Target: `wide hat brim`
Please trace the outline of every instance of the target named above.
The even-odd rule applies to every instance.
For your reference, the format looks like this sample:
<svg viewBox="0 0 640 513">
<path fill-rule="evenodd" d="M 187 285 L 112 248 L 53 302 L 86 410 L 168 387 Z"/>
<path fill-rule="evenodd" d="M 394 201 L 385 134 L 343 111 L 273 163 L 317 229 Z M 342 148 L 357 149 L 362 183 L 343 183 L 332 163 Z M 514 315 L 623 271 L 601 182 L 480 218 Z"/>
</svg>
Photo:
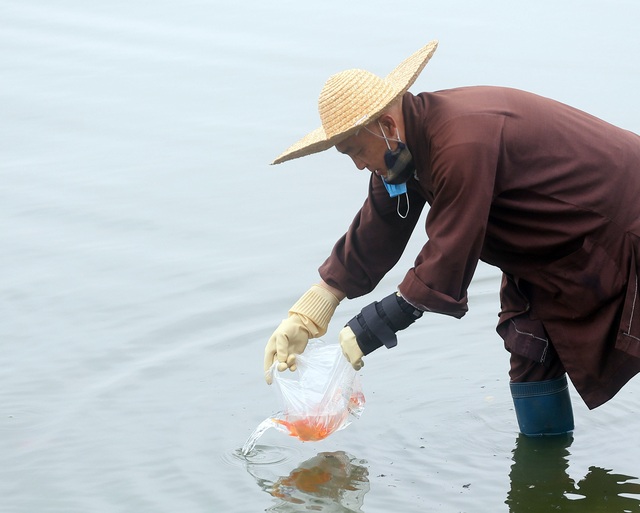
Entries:
<svg viewBox="0 0 640 513">
<path fill-rule="evenodd" d="M 381 115 L 386 109 L 408 91 L 428 62 L 438 46 L 438 40 L 433 40 L 406 59 L 385 78 L 381 79 L 363 70 L 349 70 L 335 75 L 328 80 L 320 95 L 319 104 L 322 126 L 311 132 L 291 146 L 275 159 L 271 164 L 276 164 L 329 149 Z"/>
</svg>

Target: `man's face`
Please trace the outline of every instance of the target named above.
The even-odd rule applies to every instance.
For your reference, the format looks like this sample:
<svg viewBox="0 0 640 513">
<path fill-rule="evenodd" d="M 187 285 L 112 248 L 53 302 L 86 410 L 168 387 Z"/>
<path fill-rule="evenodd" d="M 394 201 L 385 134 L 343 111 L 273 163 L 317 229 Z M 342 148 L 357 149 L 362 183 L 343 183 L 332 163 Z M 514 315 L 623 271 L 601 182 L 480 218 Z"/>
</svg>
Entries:
<svg viewBox="0 0 640 513">
<path fill-rule="evenodd" d="M 387 147 L 377 123 L 373 123 L 341 142 L 336 144 L 336 148 L 339 152 L 349 156 L 353 161 L 357 168 L 361 170 L 366 169 L 379 175 L 385 177 L 387 173 L 387 168 L 385 164 L 384 157 Z"/>
</svg>

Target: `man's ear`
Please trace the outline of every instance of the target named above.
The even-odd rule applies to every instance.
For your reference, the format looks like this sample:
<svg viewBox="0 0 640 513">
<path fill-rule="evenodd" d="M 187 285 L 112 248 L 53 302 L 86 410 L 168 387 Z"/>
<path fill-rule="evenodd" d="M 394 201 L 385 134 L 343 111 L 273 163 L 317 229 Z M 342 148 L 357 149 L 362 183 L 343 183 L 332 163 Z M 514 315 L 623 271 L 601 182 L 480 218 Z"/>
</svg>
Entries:
<svg viewBox="0 0 640 513">
<path fill-rule="evenodd" d="M 392 115 L 388 113 L 384 113 L 378 120 L 380 124 L 384 130 L 386 137 L 391 139 L 395 139 L 396 137 L 398 125 L 396 121 Z"/>
</svg>

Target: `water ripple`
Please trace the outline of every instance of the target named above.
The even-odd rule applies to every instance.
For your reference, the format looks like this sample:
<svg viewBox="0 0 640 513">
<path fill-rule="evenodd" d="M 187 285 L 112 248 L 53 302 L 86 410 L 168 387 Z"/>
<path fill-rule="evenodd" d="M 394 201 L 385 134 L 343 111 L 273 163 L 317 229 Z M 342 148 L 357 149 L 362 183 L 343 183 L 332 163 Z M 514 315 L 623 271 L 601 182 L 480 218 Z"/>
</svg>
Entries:
<svg viewBox="0 0 640 513">
<path fill-rule="evenodd" d="M 299 451 L 291 447 L 264 445 L 256 445 L 247 455 L 243 454 L 242 447 L 222 455 L 222 458 L 225 463 L 237 466 L 238 464 L 251 465 L 273 465 L 286 462 L 299 457 Z"/>
</svg>

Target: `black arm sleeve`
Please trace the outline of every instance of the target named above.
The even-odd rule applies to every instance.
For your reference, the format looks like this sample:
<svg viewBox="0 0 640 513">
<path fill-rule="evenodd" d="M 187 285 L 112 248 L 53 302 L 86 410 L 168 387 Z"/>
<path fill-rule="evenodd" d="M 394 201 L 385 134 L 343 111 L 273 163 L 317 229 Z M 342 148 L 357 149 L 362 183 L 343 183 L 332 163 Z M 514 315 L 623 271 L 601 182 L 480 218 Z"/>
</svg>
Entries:
<svg viewBox="0 0 640 513">
<path fill-rule="evenodd" d="M 350 320 L 347 324 L 355 334 L 358 345 L 365 356 L 383 345 L 389 348 L 395 347 L 397 343 L 396 332 L 406 328 L 422 316 L 423 312 L 415 308 L 399 295 L 394 293 L 386 297 L 379 302 L 375 302 L 363 308 L 360 314 Z"/>
</svg>

